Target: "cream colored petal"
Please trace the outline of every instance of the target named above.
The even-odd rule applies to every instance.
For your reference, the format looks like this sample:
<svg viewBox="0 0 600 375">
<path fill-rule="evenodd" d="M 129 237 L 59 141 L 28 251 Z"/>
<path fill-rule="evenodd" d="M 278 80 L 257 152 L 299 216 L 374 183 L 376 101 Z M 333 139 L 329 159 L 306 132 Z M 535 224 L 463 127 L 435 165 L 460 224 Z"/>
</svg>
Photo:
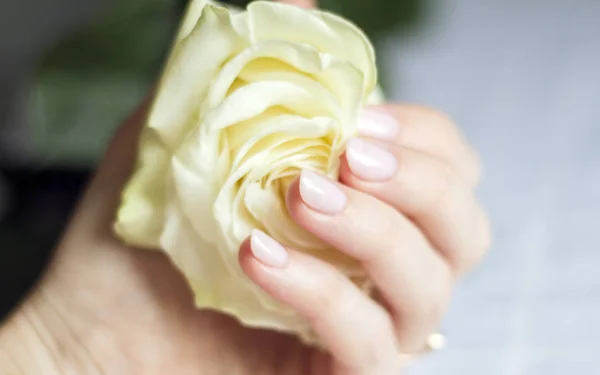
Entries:
<svg viewBox="0 0 600 375">
<path fill-rule="evenodd" d="M 197 24 L 188 36 L 175 45 L 169 62 L 164 71 L 148 121 L 148 126 L 155 129 L 169 149 L 173 150 L 190 129 L 196 119 L 202 116 L 200 105 L 206 94 L 213 78 L 226 60 L 240 51 L 246 46 L 246 39 L 235 30 L 236 26 L 229 11 L 224 8 L 208 5 L 203 8 L 202 14 Z M 242 18 L 237 17 L 235 21 L 239 23 Z"/>
<path fill-rule="evenodd" d="M 237 7 L 232 5 L 217 1 L 203 0 L 192 0 L 188 5 L 184 15 L 180 24 L 179 30 L 176 37 L 176 41 L 179 41 L 187 37 L 195 27 L 200 17 L 205 6 L 210 5 L 222 7 L 226 7 L 232 14 L 242 13 L 243 9 Z"/>
<path fill-rule="evenodd" d="M 192 31 L 198 22 L 202 13 L 204 7 L 209 4 L 214 4 L 214 2 L 209 0 L 192 0 L 188 5 L 185 13 L 180 23 L 179 30 L 177 34 L 176 41 L 180 41 L 188 36 Z"/>
<path fill-rule="evenodd" d="M 232 172 L 222 189 L 231 188 L 243 178 L 247 181 L 262 181 L 273 169 L 271 165 L 282 160 L 295 160 L 296 156 L 304 160 L 308 156 L 319 157 L 321 164 L 314 168 L 320 172 L 325 173 L 327 160 L 324 156 L 326 150 L 318 149 L 327 144 L 321 139 L 310 139 L 302 140 L 280 137 L 272 137 L 264 140 L 260 148 L 248 154 Z"/>
<path fill-rule="evenodd" d="M 132 177 L 126 186 L 122 194 L 122 203 L 118 210 L 117 217 L 114 227 L 117 236 L 130 246 L 156 249 L 160 247 L 159 238 L 163 226 L 165 198 L 165 176 L 167 175 L 169 155 L 153 130 L 145 129 L 142 134 L 140 145 L 140 153 L 138 162 Z"/>
<path fill-rule="evenodd" d="M 249 184 L 243 195 L 244 199 L 244 203 L 253 216 L 261 219 L 261 228 L 265 230 L 277 240 L 297 250 L 312 249 L 324 249 L 327 247 L 314 236 L 294 223 L 289 215 L 285 202 L 274 189 L 274 186 L 266 187 L 262 187 L 257 181 Z"/>
<path fill-rule="evenodd" d="M 232 165 L 232 169 L 237 169 L 241 163 L 247 159 L 248 155 L 258 142 L 272 135 L 270 144 L 278 144 L 291 140 L 317 138 L 325 137 L 337 130 L 332 127 L 333 123 L 331 119 L 323 117 L 318 117 L 310 119 L 295 115 L 285 114 L 280 115 L 268 118 L 259 117 L 257 121 L 250 121 L 238 124 L 233 127 L 230 139 L 231 150 L 234 156 Z M 268 146 L 264 142 L 256 148 L 259 152 L 268 152 Z"/>
<path fill-rule="evenodd" d="M 248 85 L 261 82 L 287 82 L 295 85 L 312 94 L 316 101 L 322 101 L 321 105 L 331 111 L 330 116 L 341 121 L 349 121 L 352 113 L 345 112 L 341 106 L 337 98 L 333 95 L 331 91 L 310 77 L 294 71 L 282 71 L 246 68 L 240 74 L 240 78 L 248 83 Z"/>
<path fill-rule="evenodd" d="M 258 71 L 262 66 L 264 70 L 281 70 L 283 65 L 287 66 L 288 70 L 295 69 L 313 78 L 324 86 L 338 99 L 343 110 L 349 113 L 359 106 L 364 97 L 363 88 L 363 74 L 351 64 L 336 58 L 329 54 L 320 52 L 311 46 L 276 40 L 267 40 L 257 45 L 251 46 L 229 61 L 222 69 L 211 88 L 208 98 L 210 108 L 214 108 L 222 102 L 236 79 L 241 75 L 243 70 Z M 280 62 L 278 66 L 274 66 L 276 62 Z"/>
<path fill-rule="evenodd" d="M 294 332 L 307 332 L 308 326 L 306 322 L 289 308 L 279 304 L 261 290 L 248 279 L 241 279 L 232 276 L 219 254 L 219 250 L 196 235 L 195 231 L 181 211 L 182 204 L 176 199 L 170 201 L 166 214 L 166 225 L 160 243 L 175 265 L 181 270 L 194 293 L 197 307 L 202 308 L 215 309 L 229 314 L 237 318 L 247 326 Z M 268 309 L 260 300 L 270 300 Z"/>
<path fill-rule="evenodd" d="M 250 233 L 251 228 L 248 226 L 242 226 L 237 223 L 245 218 L 239 216 L 240 210 L 234 205 L 240 203 L 237 198 L 240 191 L 246 188 L 245 184 L 250 184 L 254 181 L 259 182 L 271 170 L 266 170 L 258 171 L 260 164 L 268 162 L 270 153 L 267 149 L 267 151 L 256 153 L 242 164 L 235 171 L 229 178 L 219 192 L 214 204 L 213 215 L 220 229 L 223 233 L 224 237 L 230 241 L 230 246 L 228 250 L 231 253 L 236 253 L 238 248 L 241 243 Z M 243 176 L 244 180 L 240 190 L 236 186 L 241 180 Z M 261 222 L 255 219 L 252 224 Z M 304 158 L 304 156 L 295 156 L 298 158 Z M 243 228 L 245 231 L 238 231 Z"/>
<path fill-rule="evenodd" d="M 198 305 L 208 306 L 215 305 L 216 298 L 215 293 L 218 287 L 215 282 L 225 276 L 221 258 L 218 253 L 215 245 L 207 242 L 197 235 L 190 223 L 189 219 L 181 211 L 181 205 L 177 198 L 172 198 L 165 211 L 165 227 L 159 239 L 162 247 L 174 263 L 185 276 L 190 286 L 194 289 L 196 301 Z M 201 256 L 212 253 L 214 256 Z"/>
<path fill-rule="evenodd" d="M 359 101 L 341 103 L 334 98 L 331 92 L 317 82 L 304 75 L 294 72 L 280 71 L 269 69 L 263 69 L 262 67 L 248 66 L 240 73 L 240 77 L 245 81 L 250 82 L 273 81 L 278 81 L 289 82 L 301 87 L 306 91 L 314 93 L 315 100 L 326 100 L 326 98 L 331 98 L 331 102 L 326 104 L 330 108 L 340 108 L 332 117 L 336 120 L 337 131 L 331 141 L 333 148 L 337 150 L 344 146 L 348 139 L 357 133 L 356 122 L 357 108 L 361 107 L 360 96 L 353 95 L 361 93 L 356 88 L 361 86 L 354 86 L 355 91 L 351 88 L 346 88 L 346 94 L 348 94 L 354 99 L 359 99 Z M 331 157 L 340 157 L 338 155 Z"/>
<path fill-rule="evenodd" d="M 274 3 L 258 2 L 250 5 L 248 13 L 232 13 L 224 8 L 207 5 L 207 0 L 192 0 L 182 24 L 157 92 L 143 137 L 139 165 L 124 192 L 115 230 L 128 244 L 153 248 L 162 247 L 184 274 L 195 294 L 197 307 L 214 309 L 233 315 L 246 325 L 294 332 L 304 338 L 313 338 L 306 322 L 291 309 L 278 303 L 247 279 L 240 268 L 237 257 L 240 244 L 254 227 L 263 228 L 283 243 L 327 260 L 349 275 L 359 278 L 365 273 L 357 262 L 329 248 L 294 223 L 287 212 L 285 194 L 293 178 L 304 168 L 336 176 L 338 158 L 348 137 L 355 133 L 357 111 L 375 89 L 376 73 L 372 47 L 360 30 L 345 20 L 323 12 L 302 10 Z"/>
<path fill-rule="evenodd" d="M 261 140 L 261 146 L 250 152 L 237 164 L 220 190 L 214 204 L 213 215 L 223 235 L 229 242 L 229 246 L 225 251 L 235 255 L 241 242 L 248 236 L 253 227 L 261 227 L 264 218 L 252 216 L 252 212 L 239 206 L 246 202 L 244 197 L 245 191 L 250 184 L 263 181 L 273 170 L 278 168 L 275 162 L 295 164 L 302 168 L 302 161 L 307 158 L 319 157 L 318 151 L 313 151 L 309 154 L 299 152 L 316 144 L 324 144 L 322 139 L 307 139 L 303 141 L 294 136 L 280 134 L 275 136 Z M 320 166 L 328 163 L 322 152 Z M 236 263 L 238 257 L 232 257 L 229 261 Z M 278 197 L 283 200 L 285 196 Z M 312 169 L 318 169 L 315 165 Z M 296 174 L 300 172 L 298 168 Z"/>
<path fill-rule="evenodd" d="M 382 104 L 386 101 L 386 97 L 384 92 L 381 86 L 377 86 L 373 92 L 371 94 L 366 104 L 369 105 L 377 105 Z"/>
<path fill-rule="evenodd" d="M 296 114 L 306 117 L 321 117 L 339 114 L 339 109 L 325 93 L 306 89 L 294 83 L 282 81 L 267 81 L 253 83 L 242 87 L 234 92 L 217 107 L 210 111 L 204 119 L 202 126 L 209 133 L 217 132 L 235 124 L 252 118 L 259 115 L 268 109 L 277 106 L 281 106 Z"/>
<path fill-rule="evenodd" d="M 219 154 L 220 144 L 223 134 L 209 130 L 214 127 L 218 129 L 228 123 L 235 124 L 237 131 L 232 133 L 227 150 L 232 150 L 233 164 L 236 169 L 246 155 L 258 141 L 278 132 L 285 136 L 281 142 L 291 139 L 322 137 L 333 131 L 330 119 L 321 117 L 306 119 L 296 115 L 275 116 L 268 121 L 261 115 L 261 108 L 249 106 L 249 115 L 242 110 L 235 112 L 226 105 L 219 108 L 222 112 L 216 114 L 214 122 L 207 118 L 206 123 L 198 128 L 195 136 L 187 140 L 172 161 L 173 176 L 178 193 L 186 204 L 184 208 L 190 218 L 201 217 L 203 220 L 194 220 L 193 224 L 202 237 L 207 238 L 214 234 L 215 224 L 211 222 L 205 222 L 207 217 L 212 217 L 213 204 L 217 198 L 218 191 L 226 183 L 219 176 L 227 176 L 230 169 L 229 153 Z M 260 115 L 246 122 L 246 126 L 240 126 L 240 121 L 247 116 L 254 116 L 256 112 Z M 228 177 L 232 184 L 244 175 L 234 175 Z M 239 96 L 241 101 L 252 101 L 252 97 Z M 232 208 L 226 209 L 219 207 L 219 211 L 230 212 Z M 265 100 L 262 105 L 268 106 L 273 101 Z M 238 114 L 243 118 L 227 118 Z M 229 203 L 230 196 L 221 199 Z M 272 94 L 274 100 L 282 99 Z M 275 90 L 268 94 L 282 93 Z M 252 162 L 245 167 L 251 169 Z"/>
<path fill-rule="evenodd" d="M 189 219 L 196 232 L 203 240 L 213 244 L 216 242 L 215 233 L 217 230 L 217 225 L 212 215 L 213 205 L 218 192 L 218 188 L 214 180 L 206 176 L 198 174 L 187 166 L 178 158 L 175 157 L 171 159 L 171 170 L 173 182 L 174 195 L 184 203 L 181 210 Z"/>
<path fill-rule="evenodd" d="M 378 81 L 378 74 L 374 47 L 366 34 L 355 25 L 349 21 L 341 17 L 334 14 L 318 10 L 312 10 L 320 17 L 334 30 L 338 33 L 339 37 L 343 44 L 339 46 L 341 54 L 343 53 L 343 57 L 357 66 L 365 75 L 365 91 L 367 95 L 375 89 Z M 328 51 L 336 56 L 341 57 L 336 51 Z"/>
<path fill-rule="evenodd" d="M 374 50 L 370 42 L 364 33 L 352 23 L 342 18 L 326 12 L 316 10 L 308 11 L 288 5 L 262 1 L 258 1 L 248 5 L 248 14 L 252 41 L 257 43 L 275 38 L 282 40 L 311 45 L 320 51 L 350 62 L 365 74 L 365 94 L 369 93 L 374 89 L 377 82 L 377 74 Z"/>
</svg>

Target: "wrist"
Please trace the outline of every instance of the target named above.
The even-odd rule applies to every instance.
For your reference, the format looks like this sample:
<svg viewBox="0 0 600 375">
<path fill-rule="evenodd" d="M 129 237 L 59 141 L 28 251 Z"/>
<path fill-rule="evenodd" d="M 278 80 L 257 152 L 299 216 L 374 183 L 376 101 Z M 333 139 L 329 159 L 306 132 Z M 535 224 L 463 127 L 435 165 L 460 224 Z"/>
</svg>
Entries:
<svg viewBox="0 0 600 375">
<path fill-rule="evenodd" d="M 45 326 L 38 312 L 27 302 L 17 309 L 7 321 L 0 326 L 0 375 L 56 375 L 60 374 L 58 366 L 50 348 L 54 340 Z"/>
<path fill-rule="evenodd" d="M 76 338 L 69 325 L 70 323 L 63 313 L 56 308 L 65 305 L 58 300 L 52 298 L 48 288 L 41 287 L 27 299 L 12 315 L 6 322 L 0 325 L 0 375 L 83 375 L 92 373 L 97 374 L 101 373 L 94 365 L 94 361 L 89 358 L 89 353 Z"/>
</svg>

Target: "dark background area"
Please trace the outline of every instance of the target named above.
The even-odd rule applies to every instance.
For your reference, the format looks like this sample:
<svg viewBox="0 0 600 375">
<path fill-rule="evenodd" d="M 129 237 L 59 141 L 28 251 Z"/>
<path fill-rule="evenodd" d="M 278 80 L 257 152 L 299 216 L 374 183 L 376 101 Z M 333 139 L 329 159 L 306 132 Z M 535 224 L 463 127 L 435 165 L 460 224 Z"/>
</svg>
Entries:
<svg viewBox="0 0 600 375">
<path fill-rule="evenodd" d="M 28 0 L 14 3 L 3 0 L 0 4 L 0 294 L 0 319 L 8 313 L 35 283 L 47 263 L 74 206 L 93 170 L 108 137 L 123 117 L 140 99 L 158 74 L 168 49 L 170 39 L 187 4 L 187 0 L 133 0 L 116 2 L 65 0 Z M 321 6 L 346 16 L 358 23 L 373 38 L 391 29 L 409 31 L 426 12 L 426 2 L 421 0 L 384 1 L 323 0 Z M 244 5 L 249 1 L 231 0 L 231 4 Z M 118 85 L 123 82 L 132 82 L 125 90 Z"/>
</svg>

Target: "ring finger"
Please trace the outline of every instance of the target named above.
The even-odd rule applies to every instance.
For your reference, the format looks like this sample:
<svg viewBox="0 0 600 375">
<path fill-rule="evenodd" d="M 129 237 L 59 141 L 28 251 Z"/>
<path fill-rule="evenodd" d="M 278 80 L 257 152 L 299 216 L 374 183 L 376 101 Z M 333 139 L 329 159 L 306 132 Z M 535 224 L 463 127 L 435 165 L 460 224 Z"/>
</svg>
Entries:
<svg viewBox="0 0 600 375">
<path fill-rule="evenodd" d="M 374 196 L 387 203 L 412 219 L 423 231 L 433 246 L 441 252 L 454 268 L 457 273 L 462 273 L 476 264 L 484 254 L 489 242 L 489 231 L 486 217 L 472 190 L 453 168 L 439 159 L 423 152 L 393 144 L 355 138 L 350 141 L 340 169 L 340 181 L 349 186 Z"/>
<path fill-rule="evenodd" d="M 262 232 L 254 230 L 249 240 L 243 243 L 240 250 L 240 264 L 247 275 L 259 286 L 277 300 L 293 308 L 307 320 L 324 345 L 335 359 L 336 374 L 351 375 L 385 375 L 398 373 L 401 364 L 391 319 L 385 310 L 367 297 L 361 290 L 330 265 L 314 257 L 285 248 Z M 327 364 L 314 363 L 310 373 L 321 374 L 330 373 Z"/>
<path fill-rule="evenodd" d="M 290 188 L 288 195 L 288 209 L 296 222 L 338 250 L 362 262 L 370 278 L 384 297 L 394 317 L 401 349 L 406 353 L 419 352 L 424 346 L 427 338 L 437 327 L 448 302 L 453 279 L 449 267 L 439 254 L 432 249 L 422 233 L 414 224 L 391 207 L 371 195 L 355 190 L 311 172 L 304 171 Z"/>
</svg>

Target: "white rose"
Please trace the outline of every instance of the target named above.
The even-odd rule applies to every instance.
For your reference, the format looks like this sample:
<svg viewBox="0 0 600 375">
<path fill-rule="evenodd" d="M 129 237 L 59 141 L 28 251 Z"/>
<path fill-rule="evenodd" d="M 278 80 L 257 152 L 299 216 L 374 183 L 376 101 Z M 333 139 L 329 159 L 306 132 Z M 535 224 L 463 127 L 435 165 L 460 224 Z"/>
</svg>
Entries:
<svg viewBox="0 0 600 375">
<path fill-rule="evenodd" d="M 123 241 L 133 246 L 165 251 L 185 276 L 194 292 L 198 307 L 215 309 L 233 315 L 246 325 L 294 332 L 307 339 L 311 333 L 307 323 L 287 307 L 277 303 L 246 278 L 238 263 L 238 248 L 254 227 L 262 229 L 287 246 L 313 254 L 333 264 L 359 283 L 363 276 L 362 270 L 355 262 L 323 244 L 292 221 L 285 206 L 285 194 L 290 183 L 304 168 L 336 178 L 340 155 L 348 139 L 356 133 L 356 115 L 376 90 L 376 68 L 373 48 L 363 33 L 351 23 L 337 16 L 317 10 L 307 10 L 270 2 L 254 2 L 242 13 L 196 0 L 191 5 L 184 19 L 162 78 L 141 139 L 138 165 L 124 192 L 115 227 L 116 232 Z"/>
</svg>

